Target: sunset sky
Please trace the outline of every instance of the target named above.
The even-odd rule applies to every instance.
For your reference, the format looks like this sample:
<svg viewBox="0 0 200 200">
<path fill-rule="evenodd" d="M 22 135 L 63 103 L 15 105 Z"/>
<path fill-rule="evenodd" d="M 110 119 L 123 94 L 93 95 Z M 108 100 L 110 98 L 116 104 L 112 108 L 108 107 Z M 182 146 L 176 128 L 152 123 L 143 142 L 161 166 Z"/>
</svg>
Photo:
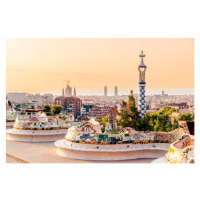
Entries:
<svg viewBox="0 0 200 200">
<path fill-rule="evenodd" d="M 145 55 L 144 62 L 147 67 L 146 76 L 147 88 L 194 88 L 194 39 L 126 39 L 7 39 L 6 46 L 7 92 L 12 91 L 19 92 L 23 91 L 60 89 L 66 86 L 65 80 L 70 80 L 70 85 L 74 86 L 78 89 L 97 89 L 102 88 L 106 85 L 112 88 L 116 85 L 120 88 L 137 88 L 139 79 L 138 66 L 140 63 L 139 55 L 142 49 Z"/>
</svg>

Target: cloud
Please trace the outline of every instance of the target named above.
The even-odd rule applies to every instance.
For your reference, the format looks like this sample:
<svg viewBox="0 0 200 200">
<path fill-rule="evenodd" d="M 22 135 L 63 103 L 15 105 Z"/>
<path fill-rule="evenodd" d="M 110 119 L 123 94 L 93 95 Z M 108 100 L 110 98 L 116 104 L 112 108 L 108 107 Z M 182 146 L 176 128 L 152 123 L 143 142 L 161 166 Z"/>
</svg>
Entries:
<svg viewBox="0 0 200 200">
<path fill-rule="evenodd" d="M 82 72 L 78 72 L 76 73 L 72 73 L 75 75 L 98 75 L 100 73 L 86 73 Z"/>
<path fill-rule="evenodd" d="M 28 71 L 28 70 L 17 67 L 6 67 L 6 71 L 20 71 L 18 72 L 22 71 L 20 72 L 24 71 Z"/>
</svg>

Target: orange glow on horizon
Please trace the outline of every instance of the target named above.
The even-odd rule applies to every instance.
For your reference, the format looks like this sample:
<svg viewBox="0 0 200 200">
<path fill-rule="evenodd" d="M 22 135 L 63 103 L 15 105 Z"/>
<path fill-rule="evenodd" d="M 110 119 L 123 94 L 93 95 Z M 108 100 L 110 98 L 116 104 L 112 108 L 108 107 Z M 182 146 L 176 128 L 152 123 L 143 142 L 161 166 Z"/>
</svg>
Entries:
<svg viewBox="0 0 200 200">
<path fill-rule="evenodd" d="M 139 55 L 143 49 L 145 55 L 144 62 L 147 67 L 146 76 L 147 88 L 194 88 L 194 39 L 130 39 L 97 39 L 94 38 L 90 39 L 7 39 L 6 58 L 7 86 L 7 91 L 19 91 L 61 89 L 66 86 L 65 80 L 70 80 L 70 85 L 80 89 L 94 89 L 102 88 L 106 85 L 111 88 L 117 85 L 120 88 L 138 88 L 139 75 L 138 70 L 138 66 L 140 63 Z"/>
</svg>

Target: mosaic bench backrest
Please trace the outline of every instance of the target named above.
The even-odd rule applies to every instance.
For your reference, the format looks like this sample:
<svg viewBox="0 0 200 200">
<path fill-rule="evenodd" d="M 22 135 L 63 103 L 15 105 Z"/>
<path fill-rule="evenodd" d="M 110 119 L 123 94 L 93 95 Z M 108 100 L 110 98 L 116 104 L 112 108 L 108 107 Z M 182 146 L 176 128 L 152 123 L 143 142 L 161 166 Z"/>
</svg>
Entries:
<svg viewBox="0 0 200 200">
<path fill-rule="evenodd" d="M 17 113 L 13 113 L 11 114 L 6 116 L 6 122 L 14 122 L 16 119 L 18 115 Z"/>
<path fill-rule="evenodd" d="M 194 137 L 190 135 L 183 135 L 179 140 L 173 143 L 169 146 L 169 149 L 166 155 L 165 156 L 168 161 L 172 163 L 194 163 L 195 159 L 194 150 Z"/>
<path fill-rule="evenodd" d="M 195 145 L 194 144 L 194 139 L 191 139 L 187 134 L 186 136 L 182 138 L 178 141 L 175 143 L 174 142 L 174 147 L 179 149 L 183 149 L 189 146 Z"/>
<path fill-rule="evenodd" d="M 67 136 L 66 134 L 66 139 L 73 142 L 83 142 L 88 143 L 92 142 L 101 143 L 103 142 L 108 144 L 125 143 L 171 143 L 175 141 L 181 137 L 185 133 L 181 131 L 176 131 L 175 133 L 157 132 L 138 132 L 133 129 L 128 131 L 128 130 L 117 132 L 119 133 L 95 133 L 91 134 L 89 133 L 81 132 L 77 129 L 73 127 L 68 130 Z"/>
<path fill-rule="evenodd" d="M 31 130 L 47 130 L 67 128 L 69 127 L 67 123 L 63 120 L 60 119 L 56 117 L 44 118 L 46 117 L 40 118 L 36 116 L 31 117 L 27 116 L 22 116 L 21 118 L 17 118 L 15 122 L 14 128 L 16 129 Z"/>
</svg>

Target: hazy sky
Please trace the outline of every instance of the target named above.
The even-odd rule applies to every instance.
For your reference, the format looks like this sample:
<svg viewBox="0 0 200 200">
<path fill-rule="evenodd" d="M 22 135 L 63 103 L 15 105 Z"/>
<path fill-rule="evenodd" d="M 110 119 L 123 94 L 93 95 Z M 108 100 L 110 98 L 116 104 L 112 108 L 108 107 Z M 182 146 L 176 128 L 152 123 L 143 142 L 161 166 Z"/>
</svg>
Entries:
<svg viewBox="0 0 200 200">
<path fill-rule="evenodd" d="M 147 67 L 146 76 L 147 88 L 194 88 L 194 39 L 130 39 L 125 39 L 7 39 L 6 46 L 7 87 L 7 91 L 14 91 L 18 92 L 22 91 L 60 89 L 66 86 L 65 80 L 70 80 L 70 85 L 74 86 L 78 89 L 87 89 L 102 88 L 106 85 L 112 89 L 116 84 L 120 88 L 137 88 L 139 79 L 138 66 L 140 63 L 139 55 L 142 49 L 145 55 L 144 62 Z"/>
</svg>

